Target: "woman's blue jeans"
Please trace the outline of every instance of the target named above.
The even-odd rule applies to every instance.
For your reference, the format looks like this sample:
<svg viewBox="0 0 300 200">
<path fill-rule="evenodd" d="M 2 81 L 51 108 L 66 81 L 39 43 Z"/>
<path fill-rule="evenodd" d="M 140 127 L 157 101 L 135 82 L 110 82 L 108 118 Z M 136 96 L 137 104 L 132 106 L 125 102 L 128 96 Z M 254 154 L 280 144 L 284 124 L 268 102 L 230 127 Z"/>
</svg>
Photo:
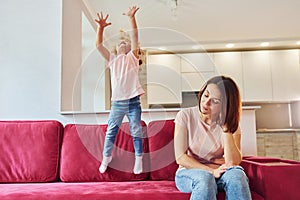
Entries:
<svg viewBox="0 0 300 200">
<path fill-rule="evenodd" d="M 114 101 L 112 103 L 111 109 L 108 120 L 108 126 L 105 139 L 104 145 L 103 156 L 111 156 L 114 144 L 119 128 L 122 123 L 124 116 L 126 115 L 129 121 L 130 126 L 130 130 L 133 140 L 134 147 L 136 156 L 141 156 L 143 152 L 142 143 L 142 138 L 141 115 L 141 111 L 140 100 L 139 96 L 134 97 L 128 100 Z"/>
<path fill-rule="evenodd" d="M 191 194 L 190 200 L 215 200 L 218 191 L 226 191 L 226 200 L 251 200 L 251 195 L 247 177 L 243 170 L 243 168 L 239 166 L 235 166 L 235 167 L 228 169 L 220 178 L 216 179 L 212 174 L 207 171 L 199 169 L 182 169 L 177 172 L 175 177 L 176 187 L 182 192 L 192 193 Z"/>
</svg>

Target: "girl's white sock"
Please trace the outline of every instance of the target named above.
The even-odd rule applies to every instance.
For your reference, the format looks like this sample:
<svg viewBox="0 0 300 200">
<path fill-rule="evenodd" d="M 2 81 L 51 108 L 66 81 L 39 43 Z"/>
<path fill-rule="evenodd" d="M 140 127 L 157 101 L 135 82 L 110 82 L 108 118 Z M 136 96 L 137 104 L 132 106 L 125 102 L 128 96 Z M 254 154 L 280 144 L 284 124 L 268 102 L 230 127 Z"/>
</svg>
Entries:
<svg viewBox="0 0 300 200">
<path fill-rule="evenodd" d="M 112 156 L 106 157 L 108 156 L 103 156 L 103 159 L 99 168 L 100 173 L 104 173 L 106 170 L 108 165 L 111 161 L 112 160 Z"/>
<path fill-rule="evenodd" d="M 142 156 L 135 156 L 135 161 L 134 168 L 133 170 L 134 174 L 138 174 L 142 173 L 143 167 L 142 160 Z"/>
</svg>

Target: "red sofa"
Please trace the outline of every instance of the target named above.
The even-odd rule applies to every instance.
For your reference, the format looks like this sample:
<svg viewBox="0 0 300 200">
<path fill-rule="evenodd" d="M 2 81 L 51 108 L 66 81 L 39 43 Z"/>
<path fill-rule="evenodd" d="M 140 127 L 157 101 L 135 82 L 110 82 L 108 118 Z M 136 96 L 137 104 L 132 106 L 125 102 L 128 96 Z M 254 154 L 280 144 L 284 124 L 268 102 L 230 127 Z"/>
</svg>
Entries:
<svg viewBox="0 0 300 200">
<path fill-rule="evenodd" d="M 142 121 L 144 154 L 143 161 L 144 173 L 137 175 L 132 173 L 134 161 L 134 151 L 128 123 L 123 123 L 116 140 L 116 145 L 113 151 L 113 160 L 104 174 L 98 173 L 98 168 L 102 159 L 103 142 L 107 125 L 68 124 L 64 127 L 60 122 L 53 120 L 44 121 L 0 121 L 0 200 L 20 199 L 25 200 L 45 199 L 49 200 L 82 199 L 88 200 L 107 199 L 116 200 L 130 199 L 134 200 L 145 199 L 150 200 L 165 199 L 180 200 L 189 199 L 190 194 L 180 192 L 175 188 L 174 177 L 177 166 L 174 159 L 173 142 L 174 125 L 173 120 L 152 121 L 148 124 Z M 265 199 L 278 199 L 288 193 L 287 199 L 296 199 L 300 194 L 296 188 L 300 183 L 299 177 L 300 163 L 292 161 L 290 165 L 280 166 L 268 166 L 264 158 L 254 157 L 246 157 L 242 164 L 250 180 L 251 193 L 254 200 Z M 218 193 L 218 199 L 225 199 L 225 192 Z"/>
</svg>

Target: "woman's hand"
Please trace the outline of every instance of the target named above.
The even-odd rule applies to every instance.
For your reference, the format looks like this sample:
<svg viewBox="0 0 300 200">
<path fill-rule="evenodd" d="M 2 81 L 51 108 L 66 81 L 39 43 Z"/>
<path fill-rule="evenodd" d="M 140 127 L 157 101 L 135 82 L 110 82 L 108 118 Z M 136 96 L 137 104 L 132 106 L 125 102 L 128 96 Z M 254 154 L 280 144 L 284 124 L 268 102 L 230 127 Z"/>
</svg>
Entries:
<svg viewBox="0 0 300 200">
<path fill-rule="evenodd" d="M 140 9 L 138 7 L 134 6 L 128 9 L 130 10 L 126 13 L 123 13 L 123 15 L 126 15 L 130 17 L 131 18 L 135 16 L 135 13 Z"/>
<path fill-rule="evenodd" d="M 220 178 L 221 175 L 225 172 L 228 167 L 224 164 L 219 167 L 215 169 L 214 169 L 212 173 L 215 178 Z"/>
<path fill-rule="evenodd" d="M 109 22 L 108 24 L 107 20 L 109 15 L 107 14 L 104 18 L 102 12 L 99 13 L 97 13 L 98 19 L 95 19 L 95 20 L 99 25 L 99 27 L 103 29 L 108 26 L 112 24 Z"/>
</svg>

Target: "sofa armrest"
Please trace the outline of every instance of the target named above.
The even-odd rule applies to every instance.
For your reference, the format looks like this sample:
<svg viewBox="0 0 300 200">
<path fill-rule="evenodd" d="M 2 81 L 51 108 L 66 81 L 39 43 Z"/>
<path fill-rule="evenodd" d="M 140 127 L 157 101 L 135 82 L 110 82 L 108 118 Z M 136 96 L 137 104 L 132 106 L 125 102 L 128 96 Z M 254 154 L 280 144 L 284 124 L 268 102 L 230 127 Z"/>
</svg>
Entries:
<svg viewBox="0 0 300 200">
<path fill-rule="evenodd" d="M 266 199 L 278 200 L 285 199 L 295 199 L 299 198 L 300 194 L 299 186 L 300 184 L 300 162 L 289 160 L 285 160 L 276 158 L 258 157 L 249 157 L 243 159 L 241 165 L 244 169 L 249 179 L 250 188 L 254 191 L 262 196 Z"/>
</svg>

